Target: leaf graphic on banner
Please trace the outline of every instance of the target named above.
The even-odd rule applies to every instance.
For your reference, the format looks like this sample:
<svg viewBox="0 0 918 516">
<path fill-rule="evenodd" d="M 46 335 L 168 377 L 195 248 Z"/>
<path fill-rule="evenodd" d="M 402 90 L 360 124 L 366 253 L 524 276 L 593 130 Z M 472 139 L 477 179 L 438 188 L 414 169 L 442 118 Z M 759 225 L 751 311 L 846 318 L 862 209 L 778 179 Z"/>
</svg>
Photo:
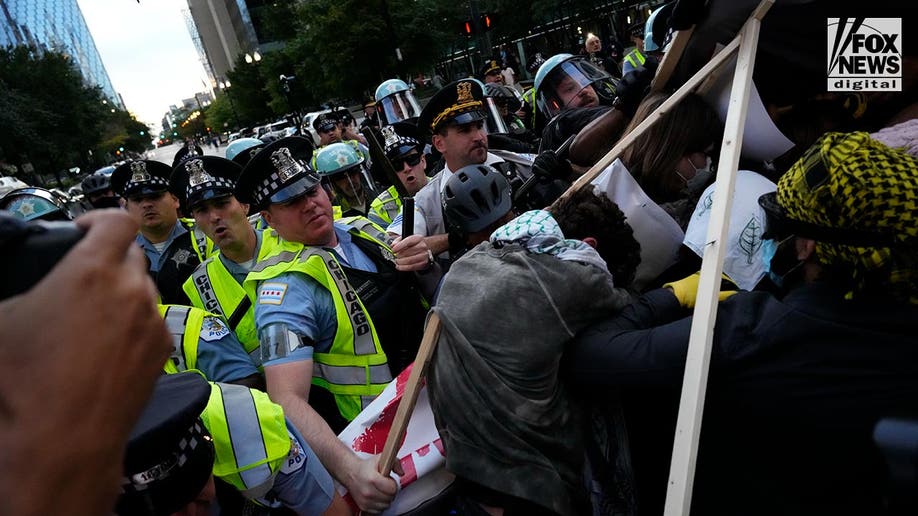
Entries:
<svg viewBox="0 0 918 516">
<path fill-rule="evenodd" d="M 700 204 L 702 208 L 697 214 L 699 218 L 703 216 L 705 212 L 711 209 L 713 202 L 713 189 L 710 193 L 703 198 L 699 200 L 699 204 Z"/>
<path fill-rule="evenodd" d="M 762 227 L 755 217 L 752 217 L 741 232 L 739 239 L 739 247 L 746 255 L 746 260 L 748 265 L 752 265 L 755 254 L 761 246 L 762 240 L 761 241 Z"/>
</svg>

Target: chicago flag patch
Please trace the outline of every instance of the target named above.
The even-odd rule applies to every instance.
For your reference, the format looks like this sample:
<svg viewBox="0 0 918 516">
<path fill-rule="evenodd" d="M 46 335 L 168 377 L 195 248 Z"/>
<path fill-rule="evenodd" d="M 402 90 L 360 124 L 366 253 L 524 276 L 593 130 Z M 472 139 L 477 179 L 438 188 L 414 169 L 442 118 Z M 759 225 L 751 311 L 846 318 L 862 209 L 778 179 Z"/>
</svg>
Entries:
<svg viewBox="0 0 918 516">
<path fill-rule="evenodd" d="M 285 295 L 288 285 L 283 283 L 269 282 L 264 282 L 259 289 L 258 303 L 261 304 L 280 305 Z"/>
</svg>

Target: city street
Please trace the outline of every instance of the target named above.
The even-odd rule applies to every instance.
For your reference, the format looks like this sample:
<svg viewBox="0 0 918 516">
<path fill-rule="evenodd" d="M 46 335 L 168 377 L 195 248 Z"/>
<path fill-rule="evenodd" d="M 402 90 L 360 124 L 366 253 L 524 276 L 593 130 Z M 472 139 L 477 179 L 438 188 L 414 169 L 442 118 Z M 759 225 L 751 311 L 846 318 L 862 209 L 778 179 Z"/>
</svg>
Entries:
<svg viewBox="0 0 918 516">
<path fill-rule="evenodd" d="M 173 144 L 157 148 L 147 152 L 148 159 L 162 162 L 171 165 L 175 154 L 180 148 L 180 143 L 173 143 Z M 226 145 L 221 145 L 218 149 L 214 149 L 211 145 L 203 145 L 202 148 L 205 154 L 222 157 L 224 156 Z"/>
</svg>

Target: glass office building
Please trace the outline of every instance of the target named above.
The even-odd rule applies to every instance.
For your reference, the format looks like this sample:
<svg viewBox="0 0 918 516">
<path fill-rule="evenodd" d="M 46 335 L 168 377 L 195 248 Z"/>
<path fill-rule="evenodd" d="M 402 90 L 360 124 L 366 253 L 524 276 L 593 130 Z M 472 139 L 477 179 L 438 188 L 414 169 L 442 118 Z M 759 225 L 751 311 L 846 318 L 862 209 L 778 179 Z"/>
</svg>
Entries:
<svg viewBox="0 0 918 516">
<path fill-rule="evenodd" d="M 118 106 L 123 107 L 120 97 L 116 94 L 76 0 L 0 0 L 0 45 L 5 46 L 31 45 L 40 48 L 59 51 L 70 56 L 88 84 L 101 86 L 102 93 Z"/>
</svg>

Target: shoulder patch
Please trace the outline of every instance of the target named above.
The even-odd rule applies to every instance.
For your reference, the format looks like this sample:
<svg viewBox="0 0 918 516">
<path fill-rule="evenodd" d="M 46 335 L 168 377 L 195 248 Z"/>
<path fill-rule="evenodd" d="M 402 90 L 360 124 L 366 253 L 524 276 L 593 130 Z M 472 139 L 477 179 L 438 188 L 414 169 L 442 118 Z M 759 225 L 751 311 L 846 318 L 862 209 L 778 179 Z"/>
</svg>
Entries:
<svg viewBox="0 0 918 516">
<path fill-rule="evenodd" d="M 209 342 L 223 338 L 230 333 L 229 328 L 219 319 L 215 317 L 205 317 L 203 320 L 200 335 L 201 339 Z"/>
<path fill-rule="evenodd" d="M 284 283 L 272 282 L 264 282 L 259 288 L 258 303 L 263 304 L 278 305 L 282 304 L 288 285 Z"/>
<path fill-rule="evenodd" d="M 290 433 L 288 428 L 288 433 L 291 443 L 290 450 L 287 457 L 280 470 L 284 474 L 289 475 L 301 469 L 305 466 L 307 459 L 306 455 L 299 441 Z"/>
</svg>

